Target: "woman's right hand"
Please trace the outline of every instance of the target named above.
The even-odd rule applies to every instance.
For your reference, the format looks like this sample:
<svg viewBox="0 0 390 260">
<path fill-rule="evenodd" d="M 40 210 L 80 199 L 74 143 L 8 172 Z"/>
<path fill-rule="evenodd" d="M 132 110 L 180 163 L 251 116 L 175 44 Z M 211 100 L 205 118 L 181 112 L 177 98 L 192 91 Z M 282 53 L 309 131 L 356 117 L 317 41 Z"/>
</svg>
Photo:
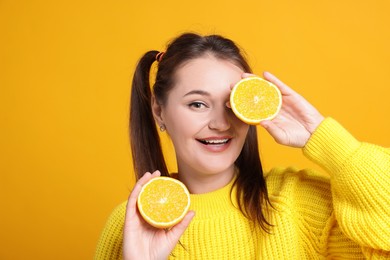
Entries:
<svg viewBox="0 0 390 260">
<path fill-rule="evenodd" d="M 160 171 L 156 171 L 152 173 L 147 172 L 135 185 L 129 197 L 126 210 L 126 214 L 124 228 L 123 253 L 123 257 L 125 260 L 136 259 L 144 259 L 148 260 L 161 259 L 167 259 L 169 255 L 176 245 L 194 216 L 194 211 L 189 211 L 185 217 L 180 223 L 168 230 L 154 228 L 146 222 L 144 221 L 137 208 L 137 199 L 143 185 L 151 179 L 160 175 Z"/>
</svg>

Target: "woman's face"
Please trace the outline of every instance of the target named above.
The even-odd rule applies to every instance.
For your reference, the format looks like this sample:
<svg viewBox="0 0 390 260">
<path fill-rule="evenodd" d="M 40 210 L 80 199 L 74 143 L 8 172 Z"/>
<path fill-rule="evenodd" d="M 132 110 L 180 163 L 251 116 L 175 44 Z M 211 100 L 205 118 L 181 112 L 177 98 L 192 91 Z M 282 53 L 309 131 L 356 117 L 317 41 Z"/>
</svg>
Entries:
<svg viewBox="0 0 390 260">
<path fill-rule="evenodd" d="M 242 149 L 248 130 L 249 126 L 238 119 L 226 105 L 229 100 L 230 86 L 240 80 L 243 71 L 231 62 L 206 55 L 188 62 L 175 73 L 175 85 L 169 94 L 166 104 L 161 109 L 161 119 L 174 144 L 180 174 L 204 175 L 221 174 L 233 174 L 234 164 Z"/>
</svg>

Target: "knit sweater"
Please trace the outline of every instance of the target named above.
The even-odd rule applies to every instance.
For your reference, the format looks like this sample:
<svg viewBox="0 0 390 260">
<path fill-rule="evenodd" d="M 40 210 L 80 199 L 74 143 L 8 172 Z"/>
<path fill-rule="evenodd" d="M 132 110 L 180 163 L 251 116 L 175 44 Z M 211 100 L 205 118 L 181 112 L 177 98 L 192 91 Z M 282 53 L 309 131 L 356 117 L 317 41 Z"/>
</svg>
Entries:
<svg viewBox="0 0 390 260">
<path fill-rule="evenodd" d="M 171 259 L 346 259 L 390 259 L 390 149 L 358 141 L 332 118 L 327 118 L 319 126 L 303 149 L 303 154 L 324 168 L 328 174 L 320 173 L 309 169 L 299 170 L 295 168 L 275 168 L 265 174 L 270 200 L 273 206 L 268 213 L 268 220 L 274 225 L 268 234 L 259 227 L 251 224 L 236 207 L 235 196 L 231 196 L 232 183 L 218 190 L 204 194 L 191 194 L 191 209 L 197 213 L 171 254 Z M 108 220 L 98 243 L 95 259 L 122 259 L 123 226 L 125 215 L 126 201 L 115 209 Z"/>
</svg>

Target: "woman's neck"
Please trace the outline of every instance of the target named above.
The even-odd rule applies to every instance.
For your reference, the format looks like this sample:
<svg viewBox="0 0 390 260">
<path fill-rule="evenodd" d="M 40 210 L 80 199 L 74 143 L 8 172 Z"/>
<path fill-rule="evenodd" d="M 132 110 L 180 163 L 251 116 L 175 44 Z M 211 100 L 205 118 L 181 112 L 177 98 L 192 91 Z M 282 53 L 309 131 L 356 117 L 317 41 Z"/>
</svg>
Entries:
<svg viewBox="0 0 390 260">
<path fill-rule="evenodd" d="M 235 167 L 234 166 L 224 171 L 219 173 L 209 174 L 204 174 L 196 173 L 189 171 L 181 171 L 179 168 L 179 172 L 176 177 L 185 184 L 189 190 L 191 194 L 201 194 L 211 192 L 219 189 L 226 186 L 232 180 L 235 175 Z"/>
</svg>

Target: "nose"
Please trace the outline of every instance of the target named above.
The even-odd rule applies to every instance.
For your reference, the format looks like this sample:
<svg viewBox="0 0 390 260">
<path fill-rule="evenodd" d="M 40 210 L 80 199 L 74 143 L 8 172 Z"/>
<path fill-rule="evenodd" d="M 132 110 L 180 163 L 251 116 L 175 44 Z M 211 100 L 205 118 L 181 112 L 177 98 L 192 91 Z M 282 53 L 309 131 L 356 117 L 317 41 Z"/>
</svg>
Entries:
<svg viewBox="0 0 390 260">
<path fill-rule="evenodd" d="M 217 109 L 216 108 L 213 112 L 212 110 L 212 115 L 208 125 L 210 129 L 215 130 L 221 131 L 225 131 L 229 129 L 231 126 L 230 118 L 229 117 L 229 109 L 225 106 L 222 107 Z"/>
</svg>

